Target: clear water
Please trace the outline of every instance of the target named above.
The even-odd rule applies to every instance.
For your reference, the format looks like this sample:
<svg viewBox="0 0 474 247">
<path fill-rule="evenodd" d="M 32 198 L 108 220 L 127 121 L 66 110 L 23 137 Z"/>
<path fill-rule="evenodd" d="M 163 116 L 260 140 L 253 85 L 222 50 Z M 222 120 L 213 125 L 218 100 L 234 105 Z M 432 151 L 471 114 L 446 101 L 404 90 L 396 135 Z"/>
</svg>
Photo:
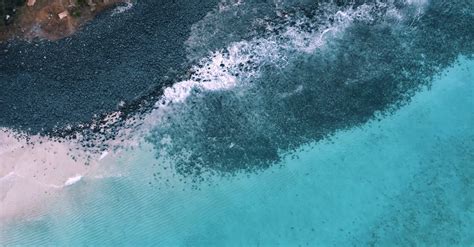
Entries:
<svg viewBox="0 0 474 247">
<path fill-rule="evenodd" d="M 8 243 L 22 245 L 123 245 L 202 246 L 312 246 L 316 243 L 321 246 L 377 245 L 381 246 L 408 245 L 451 246 L 468 246 L 474 242 L 473 180 L 474 114 L 474 61 L 461 59 L 459 63 L 448 70 L 434 82 L 433 87 L 417 94 L 411 103 L 394 114 L 380 121 L 373 121 L 359 128 L 339 132 L 329 141 L 323 141 L 303 148 L 297 154 L 299 158 L 285 160 L 280 167 L 274 167 L 257 174 L 244 174 L 224 179 L 215 179 L 213 184 L 200 186 L 197 190 L 179 181 L 172 171 L 167 176 L 168 186 L 150 186 L 150 164 L 155 162 L 153 154 L 146 150 L 134 150 L 127 161 L 133 163 L 134 169 L 126 177 L 97 180 L 85 180 L 68 189 L 67 199 L 38 221 L 21 223 L 8 230 Z"/>
<path fill-rule="evenodd" d="M 82 79 L 86 90 L 106 78 L 97 91 L 87 95 L 95 101 L 82 108 L 72 104 L 57 108 L 58 112 L 44 118 L 40 114 L 49 113 L 50 104 L 44 104 L 27 126 L 42 128 L 37 123 L 47 119 L 48 126 L 58 122 L 67 123 L 89 118 L 100 105 L 107 111 L 118 102 L 102 92 L 114 83 L 121 84 L 109 92 L 116 97 L 133 98 L 145 88 L 160 85 L 160 78 L 169 75 L 174 85 L 167 85 L 160 97 L 151 98 L 156 104 L 153 110 L 136 113 L 137 119 L 130 124 L 131 136 L 116 135 L 126 143 L 139 140 L 140 146 L 128 149 L 117 148 L 121 154 L 99 163 L 105 171 L 101 177 L 84 175 L 81 180 L 60 190 L 39 217 L 21 219 L 1 226 L 0 239 L 4 245 L 138 246 L 147 245 L 176 246 L 469 246 L 474 244 L 474 93 L 474 30 L 472 26 L 474 6 L 470 1 L 412 1 L 327 1 L 326 5 L 304 0 L 240 1 L 210 1 L 204 7 L 190 2 L 169 1 L 166 6 L 179 12 L 168 11 L 154 1 L 143 0 L 122 13 L 102 16 L 71 39 L 54 43 L 40 42 L 40 51 L 25 43 L 11 45 L 13 50 L 27 49 L 32 57 L 60 48 L 68 50 L 68 42 L 85 42 L 99 51 L 90 50 L 82 58 L 92 69 L 101 64 L 102 73 L 67 73 L 71 82 Z M 29 78 L 20 67 L 8 64 L 9 73 L 0 73 L 0 82 L 9 81 L 14 73 L 21 82 Z M 29 119 L 31 114 L 19 110 L 0 120 L 1 127 L 16 119 Z M 103 62 L 96 42 L 112 50 L 110 64 Z M 155 9 L 170 15 L 160 19 L 163 31 L 154 22 Z M 186 20 L 172 13 L 196 14 Z M 166 33 L 179 30 L 169 23 L 183 28 L 171 36 Z M 119 41 L 124 50 L 113 49 Z M 81 53 L 81 46 L 74 46 L 73 51 Z M 96 40 L 102 32 L 104 39 L 100 43 Z M 167 38 L 175 40 L 169 47 Z M 20 104 L 32 111 L 28 104 Z"/>
</svg>

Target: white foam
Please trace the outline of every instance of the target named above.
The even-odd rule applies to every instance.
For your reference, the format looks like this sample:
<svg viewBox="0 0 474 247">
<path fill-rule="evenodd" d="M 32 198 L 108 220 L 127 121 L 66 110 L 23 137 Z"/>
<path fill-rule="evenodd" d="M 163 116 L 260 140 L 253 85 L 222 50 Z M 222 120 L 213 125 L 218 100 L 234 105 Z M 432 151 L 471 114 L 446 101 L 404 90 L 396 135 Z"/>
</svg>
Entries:
<svg viewBox="0 0 474 247">
<path fill-rule="evenodd" d="M 102 160 L 107 156 L 108 156 L 109 152 L 107 151 L 103 151 L 99 159 L 99 161 Z"/>
<path fill-rule="evenodd" d="M 291 50 L 295 50 L 306 53 L 313 53 L 318 49 L 322 47 L 328 39 L 343 32 L 356 20 L 363 21 L 370 21 L 374 18 L 372 14 L 373 11 L 380 7 L 387 7 L 387 4 L 381 2 L 374 4 L 364 4 L 356 8 L 348 7 L 342 9 L 338 9 L 331 5 L 323 6 L 326 10 L 327 16 L 321 16 L 322 19 L 318 21 L 317 25 L 312 30 L 308 30 L 308 28 L 302 28 L 306 22 L 307 23 L 312 21 L 304 18 L 296 20 L 296 25 L 287 26 L 282 36 L 287 39 L 289 44 L 286 49 Z M 394 11 L 399 14 L 393 6 L 388 11 Z"/>
<path fill-rule="evenodd" d="M 428 2 L 428 0 L 406 0 L 407 5 L 408 4 L 422 6 L 426 5 Z"/>
<path fill-rule="evenodd" d="M 266 38 L 258 38 L 248 41 L 243 41 L 231 43 L 227 49 L 211 53 L 209 57 L 202 59 L 198 65 L 193 67 L 194 75 L 188 80 L 179 82 L 170 87 L 165 89 L 164 94 L 161 100 L 157 102 L 157 106 L 162 105 L 166 105 L 170 102 L 177 103 L 182 103 L 189 97 L 195 88 L 211 91 L 231 89 L 240 84 L 246 81 L 247 78 L 255 78 L 259 76 L 259 67 L 265 63 L 273 63 L 284 64 L 288 54 L 297 51 L 301 52 L 312 53 L 324 44 L 324 39 L 331 33 L 335 33 L 343 31 L 353 20 L 366 18 L 370 18 L 369 12 L 372 6 L 364 5 L 354 10 L 349 8 L 347 10 L 334 12 L 330 17 L 335 20 L 334 24 L 318 29 L 318 31 L 306 31 L 296 25 L 286 27 L 286 31 L 283 34 L 270 36 Z M 254 64 L 253 68 L 244 72 L 238 70 L 238 66 L 243 64 L 246 65 L 249 63 Z M 233 6 L 242 4 L 238 1 L 231 4 Z M 300 23 L 310 21 L 301 18 Z M 225 6 L 229 5 L 227 0 Z M 235 73 L 239 74 L 237 77 Z"/>
<path fill-rule="evenodd" d="M 65 181 L 64 186 L 69 186 L 74 184 L 78 182 L 83 178 L 82 175 L 76 175 L 76 176 L 68 178 L 66 182 Z"/>
<path fill-rule="evenodd" d="M 218 51 L 211 53 L 210 57 L 201 60 L 200 64 L 192 68 L 194 75 L 188 80 L 179 82 L 170 87 L 165 89 L 162 99 L 157 104 L 162 103 L 163 99 L 167 103 L 184 102 L 188 96 L 190 96 L 193 89 L 199 89 L 211 91 L 222 90 L 227 90 L 236 86 L 239 81 L 246 77 L 250 77 L 254 76 L 259 72 L 256 70 L 251 70 L 244 74 L 237 67 L 242 64 L 246 65 L 250 62 L 257 64 L 261 63 L 263 57 L 258 53 L 262 50 L 266 52 L 271 52 L 271 45 L 264 49 L 262 49 L 262 45 L 256 46 L 253 42 L 242 41 L 233 43 L 224 51 Z M 267 40 L 260 40 L 261 44 L 268 44 Z M 238 77 L 234 74 L 239 73 Z"/>
<path fill-rule="evenodd" d="M 244 0 L 223 0 L 218 4 L 218 8 L 219 12 L 223 12 L 229 10 L 230 8 L 238 6 L 244 3 Z"/>
<path fill-rule="evenodd" d="M 0 182 L 3 181 L 5 181 L 9 179 L 14 177 L 15 175 L 15 173 L 13 172 L 9 172 L 9 173 L 1 177 L 0 178 Z"/>
<path fill-rule="evenodd" d="M 125 1 L 125 5 L 122 5 L 117 7 L 112 11 L 111 16 L 112 16 L 123 13 L 129 10 L 133 7 L 133 3 L 131 1 L 127 1 L 126 3 Z"/>
<path fill-rule="evenodd" d="M 313 53 L 322 47 L 330 37 L 340 34 L 356 20 L 373 20 L 373 11 L 384 3 L 378 3 L 373 5 L 362 5 L 356 8 L 339 8 L 332 5 L 325 6 L 326 14 L 316 21 L 301 17 L 283 16 L 288 19 L 282 23 L 268 24 L 267 29 L 272 30 L 283 28 L 284 32 L 277 34 L 271 34 L 263 38 L 258 38 L 230 43 L 226 49 L 214 51 L 206 57 L 201 59 L 191 70 L 192 74 L 189 79 L 178 82 L 164 90 L 162 97 L 156 102 L 154 110 L 145 119 L 141 124 L 142 133 L 160 124 L 162 117 L 166 115 L 167 109 L 169 105 L 183 104 L 194 92 L 209 91 L 230 90 L 236 87 L 243 87 L 252 84 L 248 82 L 258 78 L 261 73 L 260 68 L 266 64 L 272 64 L 276 68 L 286 66 L 289 57 L 299 53 Z M 243 3 L 239 1 L 224 1 L 226 7 L 237 7 Z M 314 28 L 307 28 L 307 24 L 314 25 Z M 197 26 L 207 26 L 201 24 Z M 246 69 L 242 70 L 243 65 Z"/>
</svg>

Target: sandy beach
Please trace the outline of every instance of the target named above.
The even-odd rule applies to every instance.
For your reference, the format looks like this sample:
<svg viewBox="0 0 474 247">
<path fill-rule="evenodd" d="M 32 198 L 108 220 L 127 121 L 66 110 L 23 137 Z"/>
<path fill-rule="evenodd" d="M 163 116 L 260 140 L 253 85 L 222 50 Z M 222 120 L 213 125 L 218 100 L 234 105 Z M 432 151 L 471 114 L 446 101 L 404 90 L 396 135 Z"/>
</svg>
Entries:
<svg viewBox="0 0 474 247">
<path fill-rule="evenodd" d="M 0 222 L 21 218 L 22 219 L 40 216 L 46 206 L 54 201 L 65 187 L 74 185 L 86 176 L 95 174 L 100 160 L 105 160 L 107 152 L 100 156 L 96 155 L 89 160 L 83 151 L 75 150 L 74 144 L 56 140 L 49 140 L 43 137 L 36 136 L 30 137 L 30 144 L 25 140 L 14 137 L 11 131 L 1 130 L 0 133 Z"/>
</svg>

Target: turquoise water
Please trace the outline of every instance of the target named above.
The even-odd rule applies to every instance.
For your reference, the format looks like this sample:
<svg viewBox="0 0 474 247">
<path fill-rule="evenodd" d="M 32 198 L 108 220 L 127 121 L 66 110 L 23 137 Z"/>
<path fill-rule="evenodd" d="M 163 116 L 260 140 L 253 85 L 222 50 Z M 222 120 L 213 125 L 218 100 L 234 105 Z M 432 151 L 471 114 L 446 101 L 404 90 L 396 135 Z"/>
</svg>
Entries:
<svg viewBox="0 0 474 247">
<path fill-rule="evenodd" d="M 162 169 L 158 183 L 154 178 L 159 162 L 147 146 L 129 151 L 118 166 L 125 176 L 100 179 L 86 179 L 68 188 L 66 196 L 49 210 L 45 216 L 35 221 L 20 222 L 3 231 L 7 244 L 24 245 L 104 245 L 219 246 L 471 246 L 474 242 L 474 130 L 474 61 L 461 58 L 457 64 L 444 71 L 433 83 L 433 87 L 417 93 L 409 104 L 379 121 L 375 120 L 361 126 L 338 132 L 331 138 L 300 148 L 295 157 L 287 157 L 278 165 L 257 173 L 240 173 L 231 177 L 214 177 L 196 187 L 196 183 L 184 183 L 175 171 Z"/>
</svg>

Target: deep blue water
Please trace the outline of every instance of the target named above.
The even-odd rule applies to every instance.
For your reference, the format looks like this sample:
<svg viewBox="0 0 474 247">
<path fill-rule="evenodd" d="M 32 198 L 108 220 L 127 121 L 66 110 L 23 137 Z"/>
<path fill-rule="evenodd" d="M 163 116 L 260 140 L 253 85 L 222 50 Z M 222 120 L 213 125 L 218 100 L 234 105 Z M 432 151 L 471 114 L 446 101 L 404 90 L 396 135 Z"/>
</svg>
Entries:
<svg viewBox="0 0 474 247">
<path fill-rule="evenodd" d="M 149 1 L 139 2 L 128 12 L 113 17 L 121 20 L 111 26 L 136 21 L 124 41 L 117 38 L 118 29 L 109 29 L 104 42 L 123 42 L 127 48 L 119 52 L 113 49 L 113 69 L 104 71 L 99 75 L 75 73 L 68 79 L 84 78 L 84 91 L 96 82 L 105 88 L 117 78 L 116 97 L 104 96 L 100 90 L 91 92 L 89 98 L 110 100 L 102 109 L 95 104 L 87 105 L 81 114 L 74 104 L 58 111 L 58 123 L 85 122 L 95 112 L 108 112 L 124 97 L 156 102 L 155 108 L 136 112 L 132 126 L 142 135 L 139 148 L 121 150 L 121 156 L 107 164 L 114 172 L 102 178 L 88 177 L 64 189 L 64 194 L 38 218 L 10 223 L 2 229 L 0 239 L 11 245 L 238 246 L 469 246 L 474 244 L 474 152 L 474 37 L 474 3 L 467 1 L 270 1 L 235 1 L 209 2 L 192 18 L 177 17 L 157 18 L 171 30 L 182 28 L 169 46 L 161 45 L 167 37 L 153 21 L 153 10 L 160 5 Z M 107 24 L 111 16 L 104 15 L 67 42 L 99 42 L 88 39 L 102 32 L 92 28 Z M 16 119 L 28 118 L 28 114 L 13 113 L 0 121 L 0 126 L 23 129 Z M 102 62 L 91 50 L 83 59 L 91 66 Z M 175 0 L 172 6 L 184 13 L 191 12 L 195 4 L 177 4 Z M 13 68 L 0 75 L 0 81 L 14 74 L 23 76 L 22 70 Z M 43 43 L 44 49 L 70 49 L 62 43 Z M 38 116 L 26 125 L 36 129 L 42 118 Z M 166 86 L 163 91 L 149 92 L 144 88 Z M 20 43 L 12 46 L 21 49 L 29 44 Z M 168 84 L 156 78 L 166 77 Z M 76 113 L 68 116 L 68 107 Z"/>
</svg>

